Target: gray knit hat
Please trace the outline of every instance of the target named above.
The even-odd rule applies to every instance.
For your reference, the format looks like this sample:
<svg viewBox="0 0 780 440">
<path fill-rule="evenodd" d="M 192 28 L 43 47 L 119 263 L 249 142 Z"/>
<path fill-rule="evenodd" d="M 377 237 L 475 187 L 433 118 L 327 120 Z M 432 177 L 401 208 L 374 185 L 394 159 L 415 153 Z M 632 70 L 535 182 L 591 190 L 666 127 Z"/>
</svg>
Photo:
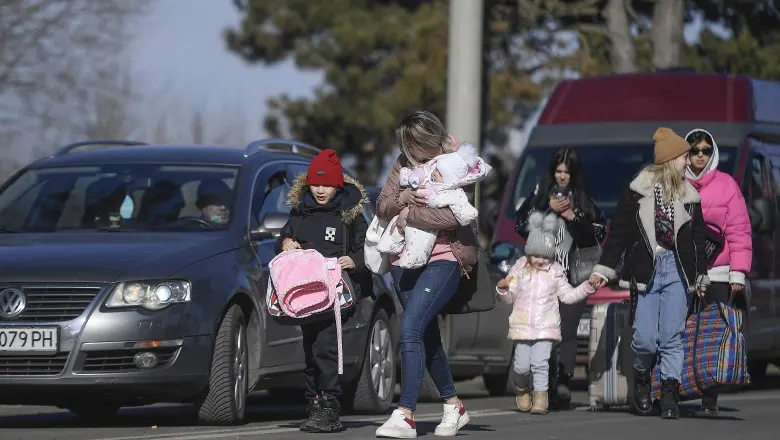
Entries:
<svg viewBox="0 0 780 440">
<path fill-rule="evenodd" d="M 525 247 L 525 254 L 528 256 L 545 257 L 551 259 L 555 259 L 555 235 L 558 229 L 558 217 L 552 213 L 545 216 L 539 212 L 534 212 L 529 215 L 528 226 L 529 232 Z"/>
</svg>

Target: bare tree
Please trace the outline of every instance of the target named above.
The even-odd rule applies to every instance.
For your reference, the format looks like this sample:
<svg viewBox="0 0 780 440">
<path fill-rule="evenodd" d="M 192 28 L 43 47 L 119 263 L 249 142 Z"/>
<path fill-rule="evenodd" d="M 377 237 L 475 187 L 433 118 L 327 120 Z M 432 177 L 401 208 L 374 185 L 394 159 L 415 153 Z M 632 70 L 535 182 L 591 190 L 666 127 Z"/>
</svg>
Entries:
<svg viewBox="0 0 780 440">
<path fill-rule="evenodd" d="M 615 73 L 629 73 L 638 71 L 636 49 L 634 43 L 634 38 L 631 32 L 627 6 L 628 0 L 608 0 L 603 15 L 606 23 L 607 33 L 611 43 L 610 56 L 612 68 Z"/>
<path fill-rule="evenodd" d="M 653 22 L 651 36 L 653 53 L 652 60 L 654 68 L 661 69 L 679 66 L 681 62 L 681 57 L 683 40 L 684 18 L 684 5 L 683 0 L 657 0 L 653 10 Z"/>
<path fill-rule="evenodd" d="M 247 142 L 246 133 L 246 121 L 243 117 L 244 113 L 238 106 L 224 106 L 219 110 L 208 111 L 201 109 L 186 111 L 178 110 L 182 105 L 172 105 L 167 108 L 158 109 L 160 113 L 148 119 L 149 123 L 142 131 L 141 139 L 156 144 L 184 144 L 207 145 L 242 145 Z"/>
<path fill-rule="evenodd" d="M 105 118 L 104 112 L 109 106 L 107 97 L 98 92 L 97 88 L 110 82 L 111 75 L 117 75 L 116 59 L 126 46 L 133 21 L 148 11 L 149 0 L 1 0 L 0 5 L 0 138 L 8 142 L 4 144 L 6 149 L 20 141 L 30 142 L 32 136 L 41 140 L 57 138 L 85 130 L 84 100 L 91 102 L 96 113 Z M 3 151 L 4 161 L 9 155 L 16 156 L 19 150 Z M 104 91 L 110 95 L 125 86 Z M 119 86 L 115 80 L 112 86 Z"/>
</svg>

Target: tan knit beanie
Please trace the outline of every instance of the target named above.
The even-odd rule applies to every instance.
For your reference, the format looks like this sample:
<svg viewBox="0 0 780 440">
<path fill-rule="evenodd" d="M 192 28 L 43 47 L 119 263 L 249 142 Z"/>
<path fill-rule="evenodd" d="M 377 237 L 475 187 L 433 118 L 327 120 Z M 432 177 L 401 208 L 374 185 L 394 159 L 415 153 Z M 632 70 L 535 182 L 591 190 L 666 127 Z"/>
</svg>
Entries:
<svg viewBox="0 0 780 440">
<path fill-rule="evenodd" d="M 690 145 L 681 137 L 672 130 L 665 127 L 661 127 L 656 130 L 653 137 L 655 144 L 654 148 L 655 164 L 659 165 L 675 159 L 684 154 L 690 152 Z"/>
</svg>

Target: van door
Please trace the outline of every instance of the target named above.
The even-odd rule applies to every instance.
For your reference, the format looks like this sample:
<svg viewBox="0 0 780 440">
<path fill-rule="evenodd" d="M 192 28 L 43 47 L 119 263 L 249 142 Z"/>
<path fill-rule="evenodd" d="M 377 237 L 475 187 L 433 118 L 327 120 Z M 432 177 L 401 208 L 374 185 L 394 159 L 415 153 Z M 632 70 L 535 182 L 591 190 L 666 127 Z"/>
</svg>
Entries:
<svg viewBox="0 0 780 440">
<path fill-rule="evenodd" d="M 743 192 L 751 217 L 757 217 L 760 221 L 753 227 L 753 254 L 752 267 L 748 277 L 751 295 L 749 306 L 748 329 L 747 333 L 748 347 L 753 357 L 763 357 L 776 347 L 777 332 L 780 328 L 776 298 L 779 270 L 777 263 L 777 235 L 778 206 L 770 163 L 766 155 L 765 148 L 759 141 L 752 140 L 749 167 L 743 186 Z M 763 209 L 758 206 L 762 203 L 765 205 Z M 765 209 L 768 203 L 769 209 Z"/>
</svg>

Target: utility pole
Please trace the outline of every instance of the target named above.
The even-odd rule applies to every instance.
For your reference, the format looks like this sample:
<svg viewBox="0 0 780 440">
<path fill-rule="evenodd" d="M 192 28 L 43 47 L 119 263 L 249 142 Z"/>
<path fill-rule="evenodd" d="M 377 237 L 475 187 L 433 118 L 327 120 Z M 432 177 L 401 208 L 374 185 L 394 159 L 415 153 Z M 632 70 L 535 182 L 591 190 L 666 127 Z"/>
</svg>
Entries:
<svg viewBox="0 0 780 440">
<path fill-rule="evenodd" d="M 482 102 L 482 77 L 483 61 L 482 57 L 484 0 L 449 0 L 449 22 L 446 123 L 447 130 L 459 140 L 480 146 Z"/>
<path fill-rule="evenodd" d="M 481 149 L 481 140 L 482 129 L 483 53 L 484 0 L 449 0 L 449 19 L 446 123 L 447 131 L 464 143 L 472 143 Z M 475 194 L 474 204 L 479 207 L 478 189 Z"/>
</svg>

